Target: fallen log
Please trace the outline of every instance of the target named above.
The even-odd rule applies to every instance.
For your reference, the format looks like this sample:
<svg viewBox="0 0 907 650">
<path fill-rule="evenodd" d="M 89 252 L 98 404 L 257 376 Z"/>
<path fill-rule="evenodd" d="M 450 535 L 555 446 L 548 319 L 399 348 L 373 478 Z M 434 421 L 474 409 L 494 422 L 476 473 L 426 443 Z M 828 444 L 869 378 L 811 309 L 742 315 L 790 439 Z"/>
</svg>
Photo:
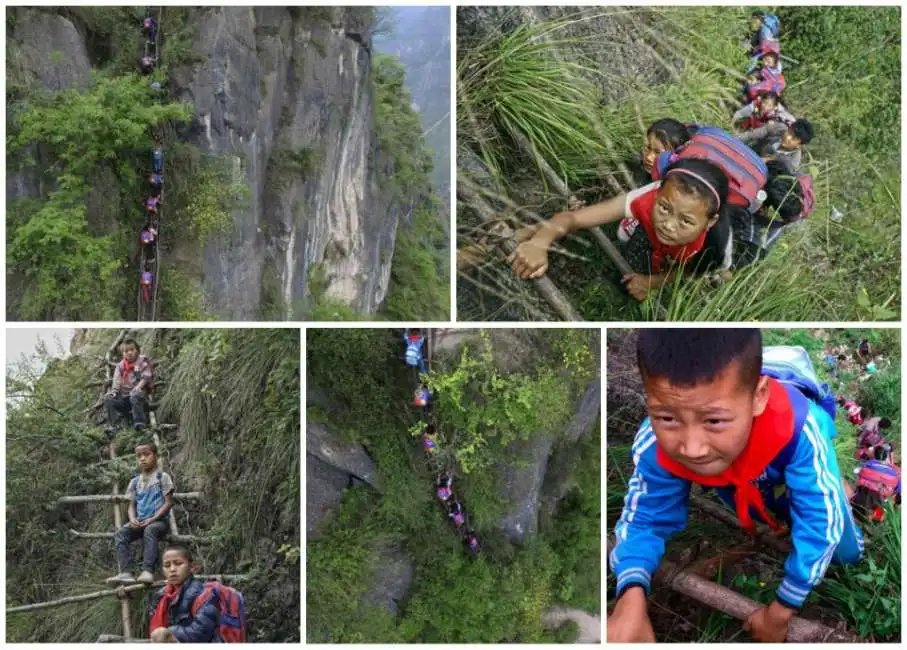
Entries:
<svg viewBox="0 0 907 650">
<path fill-rule="evenodd" d="M 670 561 L 664 560 L 653 578 L 654 583 L 661 584 L 739 620 L 745 621 L 755 612 L 765 606 L 723 586 L 703 578 L 689 571 L 682 569 Z M 788 634 L 786 641 L 800 643 L 833 642 L 852 643 L 861 641 L 858 637 L 848 632 L 839 631 L 817 622 L 795 616 L 790 620 Z M 613 548 L 613 541 L 609 539 L 607 544 L 609 556 Z"/>
<path fill-rule="evenodd" d="M 137 584 L 111 589 L 107 589 L 80 595 L 72 596 L 50 601 L 7 608 L 6 613 L 35 611 L 73 603 L 82 602 L 112 596 L 118 597 L 122 594 L 126 594 L 166 585 L 165 581 L 158 581 L 151 585 Z M 208 575 L 198 575 L 194 577 L 203 580 L 216 580 L 222 582 L 240 582 L 249 578 L 246 574 L 210 574 Z"/>
<path fill-rule="evenodd" d="M 58 504 L 65 504 L 94 503 L 105 503 L 109 502 L 120 503 L 128 503 L 130 500 L 127 495 L 113 494 L 100 494 L 98 495 L 69 495 L 58 498 Z M 199 500 L 203 499 L 203 492 L 188 492 L 186 493 L 173 493 L 174 500 Z"/>
</svg>

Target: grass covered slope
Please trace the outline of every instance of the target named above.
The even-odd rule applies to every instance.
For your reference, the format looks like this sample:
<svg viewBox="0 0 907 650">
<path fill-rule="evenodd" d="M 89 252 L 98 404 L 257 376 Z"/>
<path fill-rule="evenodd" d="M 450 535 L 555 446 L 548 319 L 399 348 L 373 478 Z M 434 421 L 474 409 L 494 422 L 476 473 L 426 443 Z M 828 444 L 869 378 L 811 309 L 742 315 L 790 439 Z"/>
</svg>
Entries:
<svg viewBox="0 0 907 650">
<path fill-rule="evenodd" d="M 457 470 L 455 490 L 463 501 L 483 548 L 479 559 L 471 560 L 453 533 L 433 495 L 435 475 L 422 457 L 415 414 L 408 408 L 413 377 L 402 361 L 399 330 L 329 330 L 308 331 L 308 422 L 325 422 L 349 441 L 361 444 L 375 463 L 380 492 L 368 487 L 347 487 L 336 510 L 307 541 L 307 642 L 436 643 L 540 642 L 572 639 L 576 626 L 546 632 L 542 616 L 555 602 L 597 614 L 600 610 L 600 428 L 597 423 L 575 444 L 565 444 L 561 434 L 577 399 L 577 386 L 594 376 L 595 352 L 588 331 L 560 330 L 532 335 L 537 354 L 527 366 L 501 371 L 501 349 L 494 340 L 490 351 L 482 337 L 467 344 L 468 352 L 433 360 L 432 381 L 439 393 L 438 412 L 443 431 L 460 430 L 456 438 L 444 438 L 440 451 Z M 556 434 L 553 457 L 564 474 L 549 467 L 549 474 L 565 477 L 566 493 L 553 516 L 540 515 L 538 532 L 515 546 L 497 527 L 509 503 L 502 491 L 501 473 L 511 460 L 509 443 L 518 437 L 530 444 L 545 432 Z M 373 602 L 375 576 L 388 557 L 401 558 L 412 565 L 413 577 L 394 614 Z"/>
<path fill-rule="evenodd" d="M 883 524 L 863 525 L 866 553 L 862 562 L 852 566 L 831 565 L 819 586 L 812 592 L 802 611 L 802 617 L 822 622 L 831 628 L 841 624 L 867 642 L 896 642 L 900 640 L 901 610 L 901 509 L 888 508 Z M 899 330 L 844 329 L 804 330 L 763 330 L 763 345 L 800 345 L 808 351 L 818 375 L 838 395 L 845 395 L 870 411 L 893 421 L 885 436 L 894 444 L 897 460 L 901 460 L 901 354 Z M 633 466 L 630 452 L 634 435 L 644 415 L 641 384 L 636 369 L 634 336 L 628 331 L 611 330 L 608 343 L 607 506 L 607 529 L 610 536 L 621 515 Z M 655 587 L 648 610 L 659 642 L 706 642 L 751 641 L 740 622 L 665 587 Z M 686 529 L 672 538 L 667 545 L 665 558 L 689 562 L 714 557 L 721 551 L 742 546 L 753 550 L 751 538 L 693 507 L 690 511 Z M 742 561 L 718 572 L 717 581 L 762 604 L 770 604 L 783 575 L 785 556 L 762 545 Z M 836 346 L 845 345 L 852 351 L 863 337 L 870 341 L 876 354 L 884 355 L 878 374 L 866 379 L 856 365 L 841 370 L 836 378 L 829 375 L 822 358 Z M 845 412 L 838 408 L 834 446 L 844 479 L 855 483 L 857 427 L 848 422 Z M 614 576 L 608 573 L 609 594 L 613 596 Z"/>
<path fill-rule="evenodd" d="M 252 641 L 299 641 L 299 339 L 298 330 L 141 330 L 137 336 L 144 352 L 153 357 L 164 382 L 157 421 L 179 424 L 178 434 L 164 434 L 167 457 L 178 491 L 202 491 L 206 497 L 200 504 L 176 505 L 174 509 L 181 533 L 212 537 L 213 543 L 196 550 L 204 573 L 248 573 L 251 580 L 237 585 L 245 597 Z M 9 606 L 45 601 L 105 589 L 104 580 L 116 571 L 112 540 L 73 540 L 66 530 L 107 531 L 114 525 L 109 504 L 57 507 L 58 496 L 108 493 L 113 479 L 124 486 L 135 470 L 132 449 L 138 438 L 131 430 L 118 436 L 118 460 L 109 462 L 100 426 L 86 421 L 84 412 L 96 401 L 100 389 L 88 385 L 104 377 L 97 360 L 116 337 L 117 330 L 94 330 L 80 354 L 63 361 L 51 361 L 42 377 L 8 376 L 9 395 L 7 427 L 7 602 Z M 7 639 L 20 642 L 94 642 L 100 633 L 119 634 L 119 603 L 112 597 L 33 612 L 7 615 Z M 132 595 L 134 635 L 147 637 L 147 595 Z"/>
<path fill-rule="evenodd" d="M 589 205 L 620 193 L 639 183 L 625 163 L 640 151 L 646 127 L 665 116 L 729 129 L 747 56 L 739 43 L 747 36 L 748 9 L 740 7 L 607 7 L 594 9 L 546 8 L 468 16 L 473 29 L 461 27 L 458 36 L 458 128 L 460 176 L 478 183 L 502 215 L 515 213 L 519 222 L 532 223 L 532 212 L 546 219 L 568 206 L 536 163 L 519 150 L 517 139 L 524 135 L 545 164 Z M 619 272 L 587 234 L 572 235 L 551 253 L 549 275 L 583 317 L 590 320 L 895 320 L 900 300 L 900 140 L 900 9 L 868 7 L 788 7 L 779 12 L 783 24 L 782 53 L 800 61 L 784 63 L 786 107 L 814 123 L 817 133 L 804 159 L 804 171 L 814 176 L 816 208 L 805 224 L 789 230 L 766 261 L 736 273 L 733 280 L 717 288 L 686 278 L 641 305 L 618 289 Z M 512 277 L 509 267 L 497 258 L 466 273 L 457 298 L 465 320 L 554 317 L 550 307 L 537 296 L 529 284 Z M 458 215 L 458 247 L 476 243 L 482 232 L 480 217 L 461 199 Z M 845 215 L 840 222 L 829 219 L 833 206 Z M 604 227 L 613 240 L 615 226 Z"/>
</svg>

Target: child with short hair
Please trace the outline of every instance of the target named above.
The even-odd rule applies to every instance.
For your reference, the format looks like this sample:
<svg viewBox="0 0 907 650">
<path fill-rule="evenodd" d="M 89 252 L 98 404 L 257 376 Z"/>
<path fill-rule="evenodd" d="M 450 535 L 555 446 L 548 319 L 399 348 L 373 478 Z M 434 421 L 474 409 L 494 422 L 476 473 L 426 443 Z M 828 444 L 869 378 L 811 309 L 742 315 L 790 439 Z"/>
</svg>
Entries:
<svg viewBox="0 0 907 650">
<path fill-rule="evenodd" d="M 784 106 L 781 102 L 781 97 L 775 92 L 767 91 L 759 95 L 752 101 L 746 104 L 734 114 L 733 119 L 734 123 L 741 122 L 739 128 L 743 131 L 749 131 L 763 127 L 770 123 L 775 122 L 787 126 L 797 120 Z M 742 140 L 741 134 L 737 136 Z"/>
<path fill-rule="evenodd" d="M 652 123 L 647 130 L 641 157 L 642 166 L 645 172 L 650 175 L 659 155 L 665 152 L 672 151 L 680 147 L 689 140 L 690 134 L 687 125 L 673 118 L 662 118 Z"/>
<path fill-rule="evenodd" d="M 784 566 L 786 574 L 771 604 L 751 614 L 745 625 L 756 640 L 780 642 L 786 639 L 789 621 L 823 577 L 829 562 L 856 563 L 863 553 L 862 533 L 855 524 L 831 440 L 836 436 L 833 398 L 816 378 L 803 348 L 763 348 L 759 329 L 696 329 L 643 329 L 637 341 L 637 362 L 644 385 L 648 412 L 635 437 L 631 453 L 636 468 L 629 482 L 622 515 L 615 527 L 616 545 L 610 555 L 610 566 L 616 577 L 616 603 L 607 625 L 609 642 L 655 641 L 647 610 L 647 598 L 654 574 L 664 555 L 666 542 L 686 525 L 690 488 L 695 483 L 716 489 L 720 497 L 734 508 L 743 528 L 754 531 L 754 516 L 779 529 L 778 519 L 791 524 L 793 549 Z"/>
<path fill-rule="evenodd" d="M 193 576 L 194 568 L 191 554 L 185 546 L 171 546 L 164 553 L 162 562 L 164 574 L 167 584 L 154 595 L 149 603 L 150 631 L 150 641 L 157 643 L 173 642 L 186 643 L 205 643 L 220 642 L 216 632 L 219 621 L 219 613 L 213 598 L 200 599 L 205 597 L 205 584 Z"/>
<path fill-rule="evenodd" d="M 810 142 L 814 136 L 813 125 L 806 118 L 800 118 L 788 125 L 781 123 L 769 123 L 760 128 L 741 134 L 740 139 L 746 143 L 761 156 L 765 162 L 775 161 L 783 165 L 788 174 L 794 174 L 798 172 L 802 161 L 802 147 Z"/>
<path fill-rule="evenodd" d="M 576 211 L 558 213 L 540 227 L 533 237 L 519 245 L 509 259 L 514 273 L 521 278 L 539 278 L 548 270 L 548 250 L 555 241 L 574 231 L 620 221 L 618 238 L 626 243 L 625 256 L 634 273 L 625 275 L 623 281 L 629 293 L 639 301 L 645 300 L 650 290 L 659 288 L 668 282 L 677 271 L 676 267 L 669 267 L 671 262 L 686 263 L 688 269 L 701 272 L 716 266 L 727 269 L 730 265 L 731 233 L 725 219 L 719 219 L 719 213 L 728 197 L 728 179 L 720 168 L 705 159 L 688 158 L 676 162 L 665 170 L 660 180 L 633 191 Z"/>
<path fill-rule="evenodd" d="M 150 358 L 140 353 L 140 346 L 133 337 L 125 337 L 121 345 L 123 357 L 114 370 L 111 389 L 105 396 L 104 401 L 107 422 L 105 428 L 105 433 L 110 439 L 116 435 L 119 421 L 123 415 L 131 414 L 134 428 L 141 430 L 148 426 L 148 395 L 153 387 L 153 365 Z"/>
<path fill-rule="evenodd" d="M 127 489 L 129 522 L 119 529 L 114 537 L 119 573 L 106 581 L 113 584 L 153 583 L 153 575 L 157 561 L 159 543 L 167 536 L 169 529 L 169 517 L 173 502 L 174 484 L 170 475 L 158 469 L 158 450 L 153 442 L 141 442 L 134 449 L 140 473 L 131 480 Z M 143 541 L 142 571 L 136 580 L 132 575 L 134 560 L 130 546 L 132 542 L 139 539 Z"/>
</svg>

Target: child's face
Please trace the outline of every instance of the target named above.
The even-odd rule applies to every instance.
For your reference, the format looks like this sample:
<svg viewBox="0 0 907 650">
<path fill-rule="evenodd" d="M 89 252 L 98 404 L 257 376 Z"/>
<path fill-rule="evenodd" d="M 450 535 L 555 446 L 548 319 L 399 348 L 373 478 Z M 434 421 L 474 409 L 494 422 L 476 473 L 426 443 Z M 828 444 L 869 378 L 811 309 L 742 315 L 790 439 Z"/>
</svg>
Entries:
<svg viewBox="0 0 907 650">
<path fill-rule="evenodd" d="M 761 377 L 755 391 L 742 384 L 740 376 L 739 362 L 735 361 L 712 380 L 689 387 L 674 386 L 665 378 L 644 378 L 648 411 L 658 444 L 673 459 L 699 475 L 715 476 L 727 469 L 746 447 L 754 418 L 764 411 L 768 398 L 768 383 L 766 377 Z"/>
<path fill-rule="evenodd" d="M 770 68 L 774 68 L 777 63 L 777 59 L 776 55 L 772 53 L 764 54 L 763 61 L 766 67 Z"/>
<path fill-rule="evenodd" d="M 181 585 L 186 581 L 191 573 L 191 564 L 188 558 L 181 551 L 175 550 L 168 550 L 163 554 L 162 565 L 163 571 L 165 578 L 169 584 Z"/>
<path fill-rule="evenodd" d="M 128 344 L 123 347 L 123 353 L 125 358 L 131 363 L 135 362 L 138 356 L 138 351 L 134 344 Z"/>
<path fill-rule="evenodd" d="M 769 113 L 777 109 L 777 104 L 776 100 L 772 97 L 764 97 L 761 102 L 760 110 L 764 114 Z"/>
<path fill-rule="evenodd" d="M 750 18 L 750 30 L 754 32 L 759 30 L 761 28 L 762 22 L 760 18 L 756 16 Z"/>
<path fill-rule="evenodd" d="M 793 129 L 789 128 L 783 134 L 780 142 L 781 148 L 787 151 L 791 151 L 800 147 L 802 143 L 800 139 L 795 135 Z"/>
<path fill-rule="evenodd" d="M 676 180 L 669 177 L 659 190 L 653 212 L 653 223 L 657 239 L 664 245 L 679 246 L 690 243 L 697 239 L 702 232 L 713 225 L 717 220 L 717 215 L 708 215 L 709 202 L 706 198 L 691 192 L 681 191 Z"/>
<path fill-rule="evenodd" d="M 642 151 L 642 161 L 643 167 L 647 173 L 651 173 L 658 156 L 669 149 L 653 134 L 647 134 Z"/>
<path fill-rule="evenodd" d="M 135 452 L 137 463 L 140 469 L 145 472 L 151 471 L 156 467 L 157 457 L 153 450 L 146 446 L 137 446 Z"/>
</svg>

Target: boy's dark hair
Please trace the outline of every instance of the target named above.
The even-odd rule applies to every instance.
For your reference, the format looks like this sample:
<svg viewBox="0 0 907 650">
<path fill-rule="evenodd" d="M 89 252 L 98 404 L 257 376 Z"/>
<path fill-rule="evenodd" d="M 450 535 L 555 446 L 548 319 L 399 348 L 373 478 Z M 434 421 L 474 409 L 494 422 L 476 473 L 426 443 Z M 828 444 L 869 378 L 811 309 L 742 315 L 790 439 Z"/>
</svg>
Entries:
<svg viewBox="0 0 907 650">
<path fill-rule="evenodd" d="M 434 435 L 435 433 L 435 425 L 430 423 L 431 424 L 427 424 L 425 428 L 424 433 L 430 435 Z"/>
<path fill-rule="evenodd" d="M 813 127 L 807 119 L 803 118 L 798 118 L 791 126 L 794 136 L 798 138 L 801 142 L 801 144 L 807 144 L 812 140 L 814 133 Z"/>
<path fill-rule="evenodd" d="M 879 423 L 879 427 L 883 429 L 886 429 L 890 427 L 892 423 L 891 422 L 888 418 L 881 418 L 880 422 Z"/>
<path fill-rule="evenodd" d="M 154 442 L 148 441 L 141 441 L 135 445 L 135 449 L 138 449 L 140 447 L 148 447 L 156 456 L 160 454 L 159 453 L 157 448 Z"/>
<path fill-rule="evenodd" d="M 874 456 L 875 460 L 882 461 L 887 461 L 890 455 L 889 449 L 885 445 L 879 445 L 874 448 Z"/>
<path fill-rule="evenodd" d="M 802 191 L 798 179 L 790 174 L 781 162 L 775 161 L 769 161 L 766 165 L 768 169 L 768 180 L 765 187 L 766 198 L 762 206 L 775 208 L 782 219 L 786 221 L 798 217 L 802 212 L 803 207 L 802 200 Z"/>
<path fill-rule="evenodd" d="M 180 544 L 173 544 L 175 545 L 170 545 L 165 549 L 164 553 L 172 551 L 178 552 L 184 555 L 190 564 L 193 560 L 192 554 L 187 546 Z"/>
<path fill-rule="evenodd" d="M 777 104 L 781 104 L 781 97 L 777 92 L 773 91 L 764 91 L 759 94 L 760 99 L 763 101 L 767 99 L 773 99 Z"/>
<path fill-rule="evenodd" d="M 749 389 L 755 390 L 761 374 L 762 362 L 762 339 L 760 329 L 724 329 L 690 328 L 676 329 L 648 328 L 639 330 L 637 345 L 637 363 L 643 378 L 664 378 L 674 385 L 690 387 L 712 380 L 736 360 L 740 364 L 739 373 L 742 384 Z"/>
<path fill-rule="evenodd" d="M 704 159 L 692 158 L 686 158 L 677 161 L 666 169 L 662 177 L 665 183 L 672 178 L 683 191 L 701 196 L 709 201 L 709 215 L 717 214 L 721 207 L 726 204 L 728 191 L 728 179 L 724 172 L 716 165 Z M 717 192 L 719 202 L 716 206 L 715 195 L 702 181 L 695 177 L 684 173 L 670 173 L 675 170 L 686 170 L 704 179 Z"/>
<path fill-rule="evenodd" d="M 764 19 L 765 15 L 765 13 L 764 12 L 760 10 L 752 11 L 751 18 L 755 18 Z"/>
<path fill-rule="evenodd" d="M 679 147 L 688 141 L 690 134 L 686 126 L 681 122 L 672 118 L 664 118 L 654 121 L 647 130 L 647 135 L 653 135 L 667 148 L 673 150 Z"/>
<path fill-rule="evenodd" d="M 125 337 L 121 344 L 124 349 L 128 345 L 134 346 L 137 352 L 141 352 L 141 349 L 137 341 L 132 337 Z"/>
</svg>

